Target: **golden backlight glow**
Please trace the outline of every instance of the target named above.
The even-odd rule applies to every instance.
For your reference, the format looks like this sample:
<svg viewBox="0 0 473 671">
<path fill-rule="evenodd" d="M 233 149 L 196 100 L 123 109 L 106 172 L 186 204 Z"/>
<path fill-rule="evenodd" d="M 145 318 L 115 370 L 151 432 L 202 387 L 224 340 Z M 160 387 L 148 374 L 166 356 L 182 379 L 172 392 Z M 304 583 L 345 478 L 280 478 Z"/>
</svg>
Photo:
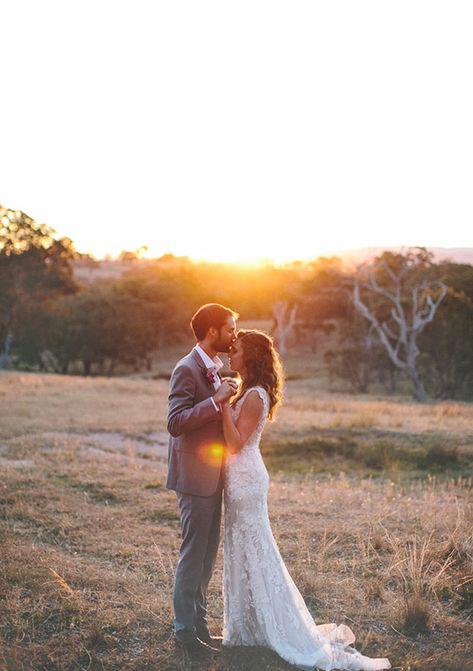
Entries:
<svg viewBox="0 0 473 671">
<path fill-rule="evenodd" d="M 205 445 L 200 448 L 197 453 L 200 460 L 211 466 L 220 467 L 222 459 L 224 455 L 224 445 L 217 443 L 212 443 L 214 444 Z"/>
<path fill-rule="evenodd" d="M 282 264 L 296 260 L 309 260 L 321 255 L 328 255 L 340 247 L 339 231 L 331 237 L 329 232 L 318 231 L 317 237 L 307 234 L 278 236 L 274 234 L 270 235 L 263 228 L 263 233 L 249 223 L 228 230 L 224 235 L 215 234 L 206 230 L 202 227 L 194 230 L 185 226 L 165 227 L 156 241 L 156 231 L 144 226 L 132 233 L 128 230 L 111 235 L 105 227 L 102 233 L 94 230 L 93 239 L 82 231 L 83 238 L 75 240 L 77 249 L 92 253 L 97 259 L 104 258 L 107 254 L 116 259 L 123 250 L 137 251 L 141 246 L 140 255 L 144 258 L 158 258 L 168 253 L 178 257 L 185 256 L 196 262 L 228 263 L 246 266 L 265 265 L 269 263 Z M 345 234 L 344 238 L 345 244 L 350 240 Z"/>
</svg>

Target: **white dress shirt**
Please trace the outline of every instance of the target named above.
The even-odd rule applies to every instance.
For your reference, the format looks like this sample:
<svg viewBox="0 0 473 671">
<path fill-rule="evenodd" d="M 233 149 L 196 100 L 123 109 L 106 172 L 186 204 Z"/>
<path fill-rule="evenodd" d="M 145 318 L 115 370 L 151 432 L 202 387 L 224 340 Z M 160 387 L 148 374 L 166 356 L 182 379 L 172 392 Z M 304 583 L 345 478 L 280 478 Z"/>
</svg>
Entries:
<svg viewBox="0 0 473 671">
<path fill-rule="evenodd" d="M 199 355 L 203 362 L 208 372 L 214 374 L 214 379 L 213 386 L 216 391 L 221 385 L 221 381 L 218 375 L 219 370 L 223 367 L 223 363 L 217 355 L 213 360 L 198 344 L 194 348 Z M 211 396 L 212 403 L 214 404 L 216 411 L 220 413 L 220 408 Z"/>
</svg>

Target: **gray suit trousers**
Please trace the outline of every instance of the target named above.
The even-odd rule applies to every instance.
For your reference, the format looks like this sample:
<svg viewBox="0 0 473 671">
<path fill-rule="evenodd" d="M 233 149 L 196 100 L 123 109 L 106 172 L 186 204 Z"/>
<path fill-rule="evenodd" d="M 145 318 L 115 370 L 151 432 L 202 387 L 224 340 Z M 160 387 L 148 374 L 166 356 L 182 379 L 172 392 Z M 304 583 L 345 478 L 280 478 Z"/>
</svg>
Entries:
<svg viewBox="0 0 473 671">
<path fill-rule="evenodd" d="M 180 511 L 182 531 L 182 542 L 176 571 L 173 595 L 173 603 L 175 615 L 174 625 L 175 631 L 184 630 L 208 630 L 206 615 L 206 597 L 208 584 L 213 571 L 219 544 L 221 519 L 222 489 L 221 483 L 212 496 L 204 497 L 176 492 Z"/>
</svg>

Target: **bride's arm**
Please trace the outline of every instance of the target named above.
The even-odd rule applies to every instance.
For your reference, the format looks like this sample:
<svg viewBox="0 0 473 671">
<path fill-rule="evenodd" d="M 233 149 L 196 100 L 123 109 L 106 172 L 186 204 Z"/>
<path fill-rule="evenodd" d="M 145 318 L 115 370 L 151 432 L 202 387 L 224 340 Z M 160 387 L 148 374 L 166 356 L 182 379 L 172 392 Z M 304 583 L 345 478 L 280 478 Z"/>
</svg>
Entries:
<svg viewBox="0 0 473 671">
<path fill-rule="evenodd" d="M 250 391 L 247 395 L 243 403 L 237 422 L 235 424 L 231 408 L 228 402 L 222 404 L 222 422 L 225 441 L 227 448 L 230 453 L 237 453 L 242 449 L 255 429 L 261 417 L 263 409 L 263 402 L 257 391 Z"/>
</svg>

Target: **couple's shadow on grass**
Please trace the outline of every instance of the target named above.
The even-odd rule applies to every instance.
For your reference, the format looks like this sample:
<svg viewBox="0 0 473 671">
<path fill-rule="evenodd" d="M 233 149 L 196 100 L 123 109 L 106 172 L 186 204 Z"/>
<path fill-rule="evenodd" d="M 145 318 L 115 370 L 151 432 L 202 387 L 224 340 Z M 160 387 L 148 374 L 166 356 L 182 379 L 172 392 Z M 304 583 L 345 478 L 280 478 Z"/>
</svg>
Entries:
<svg viewBox="0 0 473 671">
<path fill-rule="evenodd" d="M 194 671 L 293 671 L 297 667 L 292 666 L 279 657 L 275 652 L 263 647 L 233 646 L 223 648 L 220 653 L 199 659 L 192 659 L 184 652 L 180 651 L 176 651 L 176 666 L 169 667 L 166 671 L 183 671 L 188 669 Z"/>
</svg>

